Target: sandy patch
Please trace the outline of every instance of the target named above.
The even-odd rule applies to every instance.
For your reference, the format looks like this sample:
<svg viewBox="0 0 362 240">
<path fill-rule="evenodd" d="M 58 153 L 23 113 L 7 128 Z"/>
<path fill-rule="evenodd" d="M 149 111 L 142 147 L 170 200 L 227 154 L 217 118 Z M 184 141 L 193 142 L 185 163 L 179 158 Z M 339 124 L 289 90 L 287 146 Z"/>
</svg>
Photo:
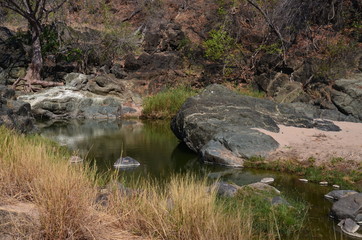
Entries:
<svg viewBox="0 0 362 240">
<path fill-rule="evenodd" d="M 282 125 L 278 125 L 280 129 L 279 134 L 262 129 L 257 129 L 257 130 L 274 138 L 280 145 L 280 147 L 269 155 L 268 159 L 295 159 L 300 161 L 304 161 L 311 157 L 316 158 L 316 164 L 327 161 L 330 161 L 334 158 L 342 158 L 347 161 L 350 160 L 358 162 L 362 162 L 362 123 L 340 122 L 334 121 L 334 124 L 340 127 L 342 131 L 336 132 L 329 132 L 316 129 L 312 129 L 292 127 Z"/>
</svg>

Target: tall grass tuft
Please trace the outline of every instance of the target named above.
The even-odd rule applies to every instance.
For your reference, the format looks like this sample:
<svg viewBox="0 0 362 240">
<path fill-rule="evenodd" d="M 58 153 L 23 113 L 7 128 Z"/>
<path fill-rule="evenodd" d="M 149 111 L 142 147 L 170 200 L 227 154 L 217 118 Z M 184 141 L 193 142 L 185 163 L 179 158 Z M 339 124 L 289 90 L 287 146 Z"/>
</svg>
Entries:
<svg viewBox="0 0 362 240">
<path fill-rule="evenodd" d="M 198 180 L 193 176 L 188 175 L 186 176 L 175 176 L 162 188 L 150 182 L 143 182 L 137 186 L 143 186 L 137 191 L 136 195 L 130 194 L 114 194 L 110 206 L 109 211 L 113 214 L 117 214 L 119 220 L 118 224 L 123 228 L 146 237 L 161 239 L 208 240 L 231 239 L 239 240 L 252 238 L 252 215 L 248 212 L 244 212 L 238 211 L 233 214 L 227 214 L 223 205 L 216 204 L 216 192 L 214 188 L 207 187 L 206 180 Z"/>
<path fill-rule="evenodd" d="M 180 86 L 181 87 L 171 88 L 160 92 L 155 95 L 145 98 L 143 104 L 143 112 L 142 114 L 144 118 L 155 119 L 169 119 L 173 117 L 181 107 L 184 102 L 188 98 L 197 94 L 196 91 L 188 87 Z"/>
</svg>

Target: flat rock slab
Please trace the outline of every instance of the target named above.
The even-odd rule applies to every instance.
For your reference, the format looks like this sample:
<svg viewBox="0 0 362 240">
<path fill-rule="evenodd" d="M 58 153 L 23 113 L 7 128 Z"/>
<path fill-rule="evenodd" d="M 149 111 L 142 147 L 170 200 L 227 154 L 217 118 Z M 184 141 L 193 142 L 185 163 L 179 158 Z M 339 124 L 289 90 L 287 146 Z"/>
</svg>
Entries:
<svg viewBox="0 0 362 240">
<path fill-rule="evenodd" d="M 220 85 L 215 84 L 208 87 L 199 95 L 189 98 L 183 105 L 172 121 L 171 128 L 174 133 L 180 140 L 184 141 L 189 148 L 196 152 L 199 152 L 203 161 L 235 167 L 239 167 L 243 165 L 243 160 L 255 157 L 266 157 L 280 146 L 280 143 L 267 133 L 280 133 L 280 126 L 290 126 L 305 129 L 319 129 L 326 132 L 337 132 L 341 129 L 331 121 L 310 118 L 310 116 L 323 115 L 313 108 L 313 112 L 306 110 L 301 111 L 288 104 L 279 104 L 269 100 L 255 98 L 238 94 Z M 328 114 L 331 120 L 348 120 L 348 117 L 341 116 L 342 114 L 336 111 L 329 111 Z M 260 129 L 267 131 L 263 133 Z"/>
</svg>

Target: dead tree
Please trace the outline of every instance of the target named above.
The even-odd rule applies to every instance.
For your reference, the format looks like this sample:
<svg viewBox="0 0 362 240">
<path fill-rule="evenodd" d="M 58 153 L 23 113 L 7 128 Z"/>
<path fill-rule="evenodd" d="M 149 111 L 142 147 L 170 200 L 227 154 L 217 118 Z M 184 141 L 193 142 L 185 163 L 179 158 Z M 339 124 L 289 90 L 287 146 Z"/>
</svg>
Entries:
<svg viewBox="0 0 362 240">
<path fill-rule="evenodd" d="M 39 85 L 43 87 L 48 87 L 62 85 L 62 83 L 43 81 L 40 74 L 43 67 L 42 47 L 40 38 L 42 30 L 42 22 L 47 18 L 50 13 L 55 12 L 68 0 L 0 0 L 0 7 L 6 8 L 11 10 L 25 18 L 27 20 L 31 37 L 32 57 L 28 69 L 24 78 L 19 79 L 13 84 L 14 89 L 21 81 L 24 81 L 28 91 L 32 91 L 35 89 L 32 85 Z"/>
</svg>

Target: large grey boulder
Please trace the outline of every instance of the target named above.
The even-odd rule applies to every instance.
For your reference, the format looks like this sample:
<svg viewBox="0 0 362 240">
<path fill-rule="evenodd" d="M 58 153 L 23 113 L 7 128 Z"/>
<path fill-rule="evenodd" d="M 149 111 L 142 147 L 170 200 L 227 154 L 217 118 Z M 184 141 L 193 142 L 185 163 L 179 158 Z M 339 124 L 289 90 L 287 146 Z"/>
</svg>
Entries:
<svg viewBox="0 0 362 240">
<path fill-rule="evenodd" d="M 220 85 L 211 85 L 200 94 L 187 100 L 172 121 L 171 127 L 175 135 L 181 140 L 185 142 L 190 149 L 201 154 L 203 161 L 236 167 L 241 167 L 244 160 L 254 157 L 266 157 L 269 153 L 278 148 L 279 144 L 271 137 L 254 129 L 260 128 L 274 132 L 279 132 L 278 124 L 306 128 L 316 128 L 327 131 L 340 131 L 339 127 L 329 121 L 323 120 L 315 120 L 302 111 L 296 110 L 293 106 L 285 104 L 279 104 L 269 100 L 261 99 L 240 95 Z"/>
<path fill-rule="evenodd" d="M 347 79 L 341 79 L 336 81 L 333 87 L 332 96 L 332 101 L 337 107 L 340 111 L 346 114 L 351 115 L 362 120 L 362 74 L 357 74 L 352 77 Z"/>
<path fill-rule="evenodd" d="M 355 220 L 357 216 L 361 213 L 362 213 L 362 196 L 361 192 L 356 194 L 351 195 L 342 198 L 333 204 L 331 212 L 331 215 L 338 219 L 345 219 L 350 218 L 354 220 Z"/>
</svg>

